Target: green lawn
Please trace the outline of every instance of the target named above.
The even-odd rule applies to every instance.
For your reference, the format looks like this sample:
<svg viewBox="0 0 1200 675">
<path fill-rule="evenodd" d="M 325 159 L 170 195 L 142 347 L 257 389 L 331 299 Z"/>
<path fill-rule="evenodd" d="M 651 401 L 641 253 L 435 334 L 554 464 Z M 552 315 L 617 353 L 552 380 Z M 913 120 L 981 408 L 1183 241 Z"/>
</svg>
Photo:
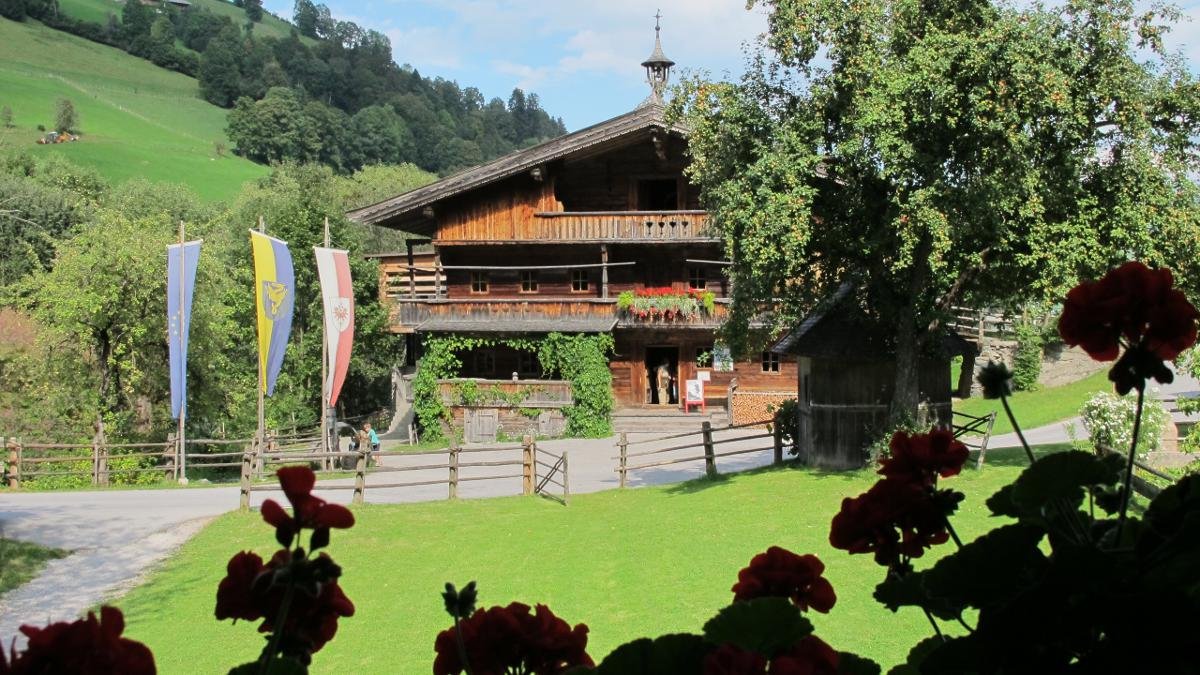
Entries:
<svg viewBox="0 0 1200 675">
<path fill-rule="evenodd" d="M 230 199 L 245 181 L 265 175 L 269 169 L 229 154 L 217 158 L 213 142 L 220 141 L 229 146 L 224 132 L 226 111 L 197 98 L 197 81 L 108 47 L 31 22 L 19 23 L 0 18 L 0 105 L 8 105 L 13 111 L 16 129 L 0 130 L 0 147 L 38 153 L 59 152 L 77 164 L 94 167 L 110 180 L 118 182 L 134 177 L 185 184 L 206 200 Z M 78 110 L 83 141 L 50 146 L 35 145 L 38 124 L 52 126 L 56 101 L 63 97 L 71 99 Z"/>
<path fill-rule="evenodd" d="M 59 10 L 66 16 L 79 20 L 86 21 L 102 25 L 107 25 L 109 15 L 115 15 L 120 20 L 124 2 L 117 0 L 59 0 Z"/>
<path fill-rule="evenodd" d="M 36 577 L 50 560 L 65 557 L 69 552 L 32 543 L 19 541 L 0 537 L 0 596 L 9 591 L 18 587 Z"/>
<path fill-rule="evenodd" d="M 106 26 L 110 14 L 114 15 L 120 20 L 124 4 L 123 0 L 59 0 L 60 11 L 73 18 Z M 235 25 L 241 27 L 245 25 L 247 20 L 243 9 L 223 0 L 192 0 L 193 7 L 199 7 L 219 16 L 229 16 Z M 253 29 L 256 35 L 283 38 L 287 37 L 292 29 L 291 24 L 265 12 L 263 18 Z M 301 38 L 310 45 L 316 42 L 308 38 Z"/>
<path fill-rule="evenodd" d="M 1100 371 L 1084 379 L 1061 386 L 1028 392 L 1016 392 L 1008 402 L 1023 430 L 1027 430 L 1076 416 L 1082 406 L 1095 392 L 1112 391 L 1112 386 L 1107 377 L 1107 371 Z M 953 410 L 981 417 L 993 411 L 998 411 L 993 434 L 1007 433 L 1013 430 L 999 400 L 988 400 L 977 397 L 955 401 Z"/>
<path fill-rule="evenodd" d="M 870 597 L 883 572 L 868 556 L 851 556 L 828 546 L 828 526 L 843 497 L 857 495 L 876 478 L 867 471 L 848 474 L 786 468 L 671 486 L 574 496 L 568 508 L 540 498 L 512 498 L 356 508 L 358 523 L 351 531 L 335 533 L 330 552 L 345 569 L 343 582 L 359 613 L 342 621 L 338 636 L 315 660 L 313 673 L 429 673 L 434 636 L 449 624 L 439 593 L 445 581 L 479 580 L 482 603 L 543 602 L 567 620 L 590 625 L 589 651 L 597 659 L 633 636 L 700 630 L 703 622 L 728 602 L 737 571 L 756 553 L 773 544 L 821 556 L 840 599 L 830 615 L 813 615 L 818 633 L 837 648 L 856 651 L 886 664 L 896 664 L 928 630 L 925 618 L 914 610 L 891 614 Z M 144 641 L 154 650 L 162 673 L 218 672 L 257 654 L 262 641 L 252 625 L 218 623 L 213 617 L 215 590 L 231 554 L 249 548 L 267 556 L 272 550 L 272 533 L 256 514 L 231 513 L 216 520 L 142 586 L 117 603 L 126 611 L 129 637 Z M 1018 474 L 1025 462 L 1017 450 L 990 452 L 984 471 L 969 470 L 950 482 L 969 495 L 954 523 L 962 536 L 971 539 L 998 523 L 987 515 L 985 499 Z"/>
</svg>

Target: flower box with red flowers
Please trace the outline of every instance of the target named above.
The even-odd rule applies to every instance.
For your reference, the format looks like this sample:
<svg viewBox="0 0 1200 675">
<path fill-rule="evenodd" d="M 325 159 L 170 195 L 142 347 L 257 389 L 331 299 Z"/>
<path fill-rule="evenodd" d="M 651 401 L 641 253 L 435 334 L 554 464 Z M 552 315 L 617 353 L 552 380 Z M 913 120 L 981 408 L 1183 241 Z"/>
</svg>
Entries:
<svg viewBox="0 0 1200 675">
<path fill-rule="evenodd" d="M 619 293 L 617 304 L 618 311 L 623 317 L 647 321 L 685 321 L 700 316 L 712 316 L 715 310 L 715 296 L 713 292 L 694 289 L 682 292 L 670 287 L 654 287 Z"/>
</svg>

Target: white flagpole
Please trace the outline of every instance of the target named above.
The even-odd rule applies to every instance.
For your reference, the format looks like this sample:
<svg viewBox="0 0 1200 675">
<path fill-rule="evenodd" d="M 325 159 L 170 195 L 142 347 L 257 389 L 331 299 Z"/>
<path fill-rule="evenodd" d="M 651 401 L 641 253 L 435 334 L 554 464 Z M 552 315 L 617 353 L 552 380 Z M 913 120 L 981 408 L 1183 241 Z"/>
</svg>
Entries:
<svg viewBox="0 0 1200 675">
<path fill-rule="evenodd" d="M 321 323 L 323 338 L 322 342 L 321 377 L 321 425 L 322 447 L 326 455 L 331 451 L 329 421 L 329 414 L 328 367 L 329 338 L 326 320 L 323 315 Z M 324 247 L 328 248 L 330 244 L 330 234 L 328 217 L 324 218 Z M 326 468 L 331 468 L 328 456 L 326 456 Z"/>
</svg>

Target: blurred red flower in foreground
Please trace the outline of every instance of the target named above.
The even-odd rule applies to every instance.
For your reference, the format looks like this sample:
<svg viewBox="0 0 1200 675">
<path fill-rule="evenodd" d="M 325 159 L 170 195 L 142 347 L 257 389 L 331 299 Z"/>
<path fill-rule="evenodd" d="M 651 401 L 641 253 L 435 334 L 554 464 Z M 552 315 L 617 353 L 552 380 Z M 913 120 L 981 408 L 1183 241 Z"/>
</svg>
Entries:
<svg viewBox="0 0 1200 675">
<path fill-rule="evenodd" d="M 963 495 L 946 491 L 932 494 L 922 485 L 902 480 L 884 479 L 879 481 L 867 492 L 855 498 L 845 498 L 838 514 L 833 518 L 830 535 L 831 546 L 853 553 L 873 552 L 877 563 L 889 567 L 899 563 L 902 555 L 914 558 L 922 556 L 925 549 L 948 540 L 945 507 L 935 496 L 944 498 L 945 503 L 953 506 Z"/>
<path fill-rule="evenodd" d="M 1200 315 L 1181 290 L 1173 288 L 1173 276 L 1168 268 L 1152 270 L 1141 262 L 1129 262 L 1109 271 L 1101 280 L 1081 282 L 1067 294 L 1059 324 L 1059 332 L 1065 343 L 1072 346 L 1081 346 L 1093 359 L 1105 361 L 1119 357 L 1121 337 L 1130 346 L 1140 346 L 1164 361 L 1171 361 L 1197 341 L 1196 320 Z"/>
<path fill-rule="evenodd" d="M 586 652 L 588 627 L 581 623 L 572 628 L 543 605 L 537 605 L 533 614 L 528 605 L 513 602 L 509 606 L 478 610 L 458 625 L 472 675 L 504 675 L 511 672 L 554 675 L 576 666 L 593 666 L 593 661 Z M 433 666 L 434 675 L 457 675 L 465 670 L 458 649 L 456 629 L 450 628 L 440 633 L 435 640 L 436 657 Z"/>
<path fill-rule="evenodd" d="M 955 439 L 951 430 L 937 429 L 925 434 L 911 434 L 896 432 L 889 443 L 890 457 L 881 460 L 878 473 L 886 477 L 931 486 L 935 483 L 937 476 L 946 477 L 957 475 L 968 457 L 968 449 L 963 443 Z"/>
<path fill-rule="evenodd" d="M 738 581 L 732 588 L 737 602 L 762 597 L 787 597 L 802 610 L 812 609 L 826 614 L 837 601 L 833 586 L 822 575 L 825 567 L 817 557 L 811 554 L 799 555 L 777 546 L 771 546 L 766 552 L 755 555 L 748 566 L 739 572 Z"/>
<path fill-rule="evenodd" d="M 770 660 L 756 653 L 746 651 L 732 644 L 722 645 L 705 657 L 703 675 L 834 675 L 838 672 L 839 654 L 815 635 L 808 635 L 800 640 L 792 647 L 777 654 Z"/>
<path fill-rule="evenodd" d="M 264 502 L 261 509 L 263 519 L 277 529 L 277 538 L 285 547 L 292 537 L 303 528 L 317 529 L 328 528 L 348 528 L 354 525 L 354 517 L 351 511 L 342 505 L 328 503 L 323 499 L 313 496 L 311 492 L 315 484 L 315 475 L 309 467 L 298 466 L 281 468 L 276 473 L 285 494 L 293 507 L 294 516 L 289 516 L 277 502 L 269 499 Z"/>
<path fill-rule="evenodd" d="M 124 628 L 123 614 L 117 608 L 106 606 L 101 608 L 99 620 L 91 611 L 85 618 L 70 622 L 57 622 L 42 628 L 25 625 L 19 629 L 29 638 L 26 649 L 20 653 L 12 652 L 7 660 L 0 648 L 0 673 L 7 675 L 37 675 L 55 673 L 70 673 L 84 675 L 106 675 L 112 673 L 127 675 L 152 675 L 157 672 L 153 655 L 145 645 L 120 636 Z"/>
</svg>

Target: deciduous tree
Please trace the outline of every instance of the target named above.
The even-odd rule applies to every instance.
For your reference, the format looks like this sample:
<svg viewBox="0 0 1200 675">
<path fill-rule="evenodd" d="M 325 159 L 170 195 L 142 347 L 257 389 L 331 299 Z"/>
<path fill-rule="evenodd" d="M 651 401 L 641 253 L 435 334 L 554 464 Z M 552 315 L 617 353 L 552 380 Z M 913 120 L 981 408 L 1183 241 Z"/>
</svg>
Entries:
<svg viewBox="0 0 1200 675">
<path fill-rule="evenodd" d="M 1198 237 L 1195 141 L 1200 131 L 1200 88 L 1181 59 L 1164 51 L 1161 38 L 1175 15 L 1171 10 L 1136 11 L 1126 0 L 1070 0 L 1054 7 L 982 0 L 959 2 L 911 0 L 847 3 L 836 0 L 750 0 L 769 12 L 769 29 L 749 60 L 747 72 L 739 82 L 686 81 L 674 105 L 690 127 L 691 175 L 702 187 L 703 200 L 732 255 L 735 300 L 727 334 L 743 344 L 750 319 L 766 308 L 776 310 L 777 328 L 787 327 L 843 282 L 854 283 L 856 306 L 891 337 L 898 363 L 891 409 L 893 422 L 912 416 L 917 408 L 917 354 L 936 340 L 952 305 L 965 301 L 980 304 L 1055 297 L 1071 283 L 1131 257 L 1170 263 L 1195 280 L 1196 258 L 1176 259 Z"/>
</svg>

